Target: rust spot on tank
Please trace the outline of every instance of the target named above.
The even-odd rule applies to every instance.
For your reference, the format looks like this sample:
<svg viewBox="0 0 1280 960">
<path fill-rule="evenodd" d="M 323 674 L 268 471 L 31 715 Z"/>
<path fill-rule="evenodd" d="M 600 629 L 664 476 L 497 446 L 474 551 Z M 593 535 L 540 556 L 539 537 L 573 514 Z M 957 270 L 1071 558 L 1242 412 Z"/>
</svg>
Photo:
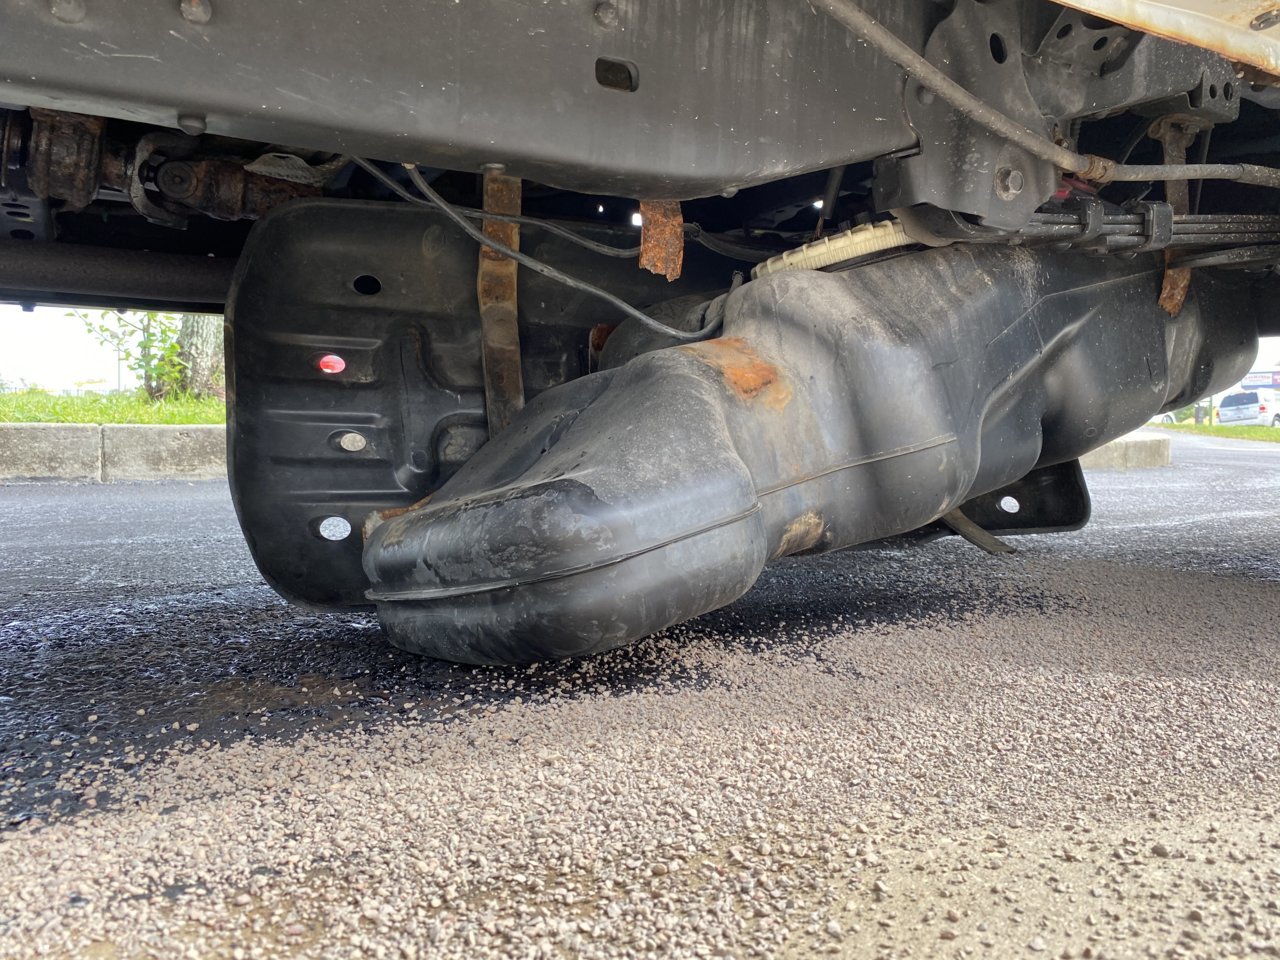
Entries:
<svg viewBox="0 0 1280 960">
<path fill-rule="evenodd" d="M 395 508 L 390 508 L 386 510 L 376 512 L 376 515 L 382 522 L 393 518 L 413 511 L 425 506 L 431 499 L 434 494 L 429 494 L 418 501 L 408 506 Z"/>
<path fill-rule="evenodd" d="M 412 512 L 427 505 L 434 493 L 429 493 L 419 501 L 407 506 L 387 509 L 382 511 L 374 511 L 367 516 L 362 527 L 362 536 L 366 542 L 375 530 L 385 522 L 396 517 Z M 403 540 L 402 536 L 394 539 L 388 537 L 388 543 L 397 543 Z"/>
<path fill-rule="evenodd" d="M 718 370 L 725 384 L 743 401 L 760 403 L 777 410 L 784 408 L 792 398 L 792 390 L 779 369 L 759 356 L 746 340 L 740 337 L 725 337 L 679 348 L 694 355 L 702 362 Z"/>
<path fill-rule="evenodd" d="M 618 324 L 597 324 L 591 328 L 589 343 L 589 348 L 591 352 L 598 354 L 603 350 L 608 339 L 617 328 Z"/>
<path fill-rule="evenodd" d="M 814 511 L 808 511 L 790 522 L 784 530 L 777 547 L 770 558 L 773 559 L 804 552 L 812 549 L 821 543 L 825 530 L 825 523 L 822 517 Z"/>
</svg>

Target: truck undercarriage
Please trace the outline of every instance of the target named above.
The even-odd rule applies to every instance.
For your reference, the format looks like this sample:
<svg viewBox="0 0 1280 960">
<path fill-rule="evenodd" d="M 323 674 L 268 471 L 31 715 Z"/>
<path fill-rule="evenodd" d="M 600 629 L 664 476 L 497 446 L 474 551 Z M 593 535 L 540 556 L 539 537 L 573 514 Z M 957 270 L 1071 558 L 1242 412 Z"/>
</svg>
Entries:
<svg viewBox="0 0 1280 960">
<path fill-rule="evenodd" d="M 603 651 L 726 604 L 747 591 L 769 560 L 896 539 L 920 542 L 955 533 L 1000 551 L 999 535 L 1076 529 L 1089 518 L 1079 456 L 1155 416 L 1233 384 L 1250 366 L 1260 334 L 1280 333 L 1274 272 L 1280 261 L 1280 48 L 1263 5 L 1231 2 L 1221 17 L 1192 0 L 1161 20 L 1159 5 L 1037 0 L 752 0 L 745 2 L 426 3 L 377 12 L 351 0 L 241 4 L 223 0 L 15 0 L 0 32 L 0 300 L 226 312 L 230 475 L 241 523 L 262 574 L 287 598 L 324 609 L 375 607 L 393 642 L 463 662 L 514 662 Z"/>
</svg>

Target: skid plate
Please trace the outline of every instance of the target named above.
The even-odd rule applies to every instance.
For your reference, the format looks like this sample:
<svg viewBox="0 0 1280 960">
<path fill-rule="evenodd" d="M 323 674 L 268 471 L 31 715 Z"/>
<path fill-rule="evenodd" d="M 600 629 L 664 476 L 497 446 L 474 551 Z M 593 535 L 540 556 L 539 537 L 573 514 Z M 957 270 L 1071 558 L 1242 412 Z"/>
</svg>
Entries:
<svg viewBox="0 0 1280 960">
<path fill-rule="evenodd" d="M 272 587 L 292 601 L 319 608 L 367 606 L 367 582 L 361 566 L 362 527 L 370 512 L 407 507 L 439 487 L 488 440 L 476 284 L 477 245 L 433 212 L 393 204 L 305 200 L 279 208 L 254 226 L 234 278 L 227 308 L 229 463 L 233 499 L 254 559 Z M 519 276 L 520 328 L 524 385 L 529 396 L 586 373 L 590 328 L 620 319 L 608 308 L 556 282 L 522 269 Z M 534 226 L 522 229 L 524 249 L 640 304 L 712 290 L 728 280 L 734 262 L 693 250 L 685 277 L 676 285 L 638 270 L 633 262 L 588 254 Z M 606 228 L 582 227 L 593 239 L 625 246 L 635 241 Z M 322 358 L 339 357 L 342 371 L 325 373 Z"/>
</svg>

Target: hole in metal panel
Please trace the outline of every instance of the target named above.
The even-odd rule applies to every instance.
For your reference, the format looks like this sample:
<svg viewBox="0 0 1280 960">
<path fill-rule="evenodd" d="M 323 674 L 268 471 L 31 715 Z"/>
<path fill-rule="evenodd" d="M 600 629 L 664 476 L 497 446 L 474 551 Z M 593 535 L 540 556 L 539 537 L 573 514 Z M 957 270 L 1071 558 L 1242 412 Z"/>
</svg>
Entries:
<svg viewBox="0 0 1280 960">
<path fill-rule="evenodd" d="M 331 541 L 340 541 L 345 539 L 352 533 L 352 526 L 345 518 L 334 516 L 323 518 L 316 527 L 316 531 L 321 538 Z"/>
<path fill-rule="evenodd" d="M 638 69 L 636 65 L 628 61 L 613 58 L 601 57 L 595 61 L 595 77 L 598 84 L 605 88 L 628 92 L 635 92 L 638 88 Z"/>
<path fill-rule="evenodd" d="M 999 502 L 999 508 L 1003 511 L 1010 514 L 1015 514 L 1020 511 L 1021 505 L 1017 499 L 1011 496 L 1004 496 Z"/>
<path fill-rule="evenodd" d="M 382 290 L 382 285 L 380 281 L 376 276 L 365 274 L 356 277 L 352 282 L 352 288 L 358 293 L 362 295 L 370 296 L 378 294 Z"/>
</svg>

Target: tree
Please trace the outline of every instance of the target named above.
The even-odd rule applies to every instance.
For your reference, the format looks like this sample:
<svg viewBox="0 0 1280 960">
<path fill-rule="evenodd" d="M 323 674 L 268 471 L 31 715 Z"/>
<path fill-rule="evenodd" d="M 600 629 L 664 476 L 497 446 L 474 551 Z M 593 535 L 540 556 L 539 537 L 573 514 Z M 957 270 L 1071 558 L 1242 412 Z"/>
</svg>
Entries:
<svg viewBox="0 0 1280 960">
<path fill-rule="evenodd" d="M 153 312 L 137 312 L 103 311 L 97 321 L 76 312 L 88 331 L 104 344 L 111 347 L 141 379 L 144 390 L 151 399 L 159 399 L 182 387 L 184 367 L 178 355 L 177 324 L 173 315 Z"/>
<path fill-rule="evenodd" d="M 218 316 L 197 314 L 172 314 L 130 311 L 104 311 L 96 320 L 77 312 L 89 332 L 102 343 L 111 347 L 139 378 L 146 393 L 151 399 L 161 399 L 173 393 L 185 393 L 197 396 L 225 397 L 222 319 Z"/>
<path fill-rule="evenodd" d="M 225 397 L 225 389 L 222 318 L 218 316 L 198 314 L 182 314 L 177 337 L 178 359 L 182 366 L 180 389 L 195 396 L 210 396 Z"/>
</svg>

